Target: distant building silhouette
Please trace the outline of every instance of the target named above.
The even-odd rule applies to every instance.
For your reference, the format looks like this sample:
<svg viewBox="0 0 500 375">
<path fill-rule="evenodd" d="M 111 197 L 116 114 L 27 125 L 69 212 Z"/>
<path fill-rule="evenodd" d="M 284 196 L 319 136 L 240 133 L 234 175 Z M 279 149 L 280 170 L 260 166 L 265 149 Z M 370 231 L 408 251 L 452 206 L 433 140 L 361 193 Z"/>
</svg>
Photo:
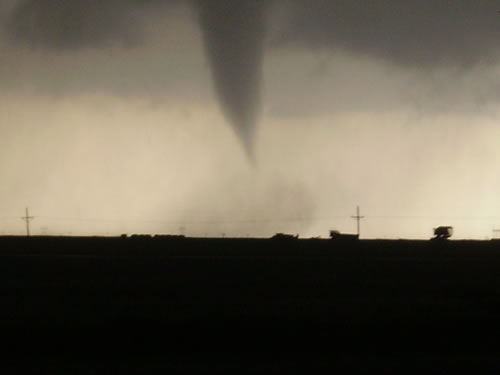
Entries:
<svg viewBox="0 0 500 375">
<path fill-rule="evenodd" d="M 492 240 L 500 240 L 500 229 L 493 229 L 493 236 Z"/>
<path fill-rule="evenodd" d="M 281 233 L 276 233 L 275 235 L 271 237 L 271 239 L 278 240 L 297 240 L 299 236 L 298 235 L 294 235 Z"/>
<path fill-rule="evenodd" d="M 166 234 L 168 235 L 154 235 L 154 238 L 163 239 L 167 239 L 171 240 L 178 239 L 184 239 L 186 238 L 185 235 L 170 235 Z"/>
<path fill-rule="evenodd" d="M 450 238 L 453 234 L 453 227 L 449 226 L 440 226 L 436 228 L 434 228 L 434 239 L 446 239 Z"/>
<path fill-rule="evenodd" d="M 349 240 L 347 241 L 358 240 L 359 238 L 359 234 L 348 234 L 342 233 L 336 230 L 332 230 L 331 229 L 330 234 L 331 239 L 336 240 Z"/>
<path fill-rule="evenodd" d="M 137 239 L 148 239 L 152 238 L 152 235 L 148 234 L 133 234 L 128 238 Z"/>
</svg>

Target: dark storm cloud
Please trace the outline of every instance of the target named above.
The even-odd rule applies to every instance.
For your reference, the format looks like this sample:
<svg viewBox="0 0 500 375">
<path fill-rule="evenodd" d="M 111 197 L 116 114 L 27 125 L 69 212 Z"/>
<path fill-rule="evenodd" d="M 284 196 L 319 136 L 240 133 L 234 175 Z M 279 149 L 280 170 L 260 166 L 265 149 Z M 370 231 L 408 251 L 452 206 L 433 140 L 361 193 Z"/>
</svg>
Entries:
<svg viewBox="0 0 500 375">
<path fill-rule="evenodd" d="M 287 20 L 276 38 L 277 43 L 301 45 L 305 48 L 339 48 L 385 59 L 401 64 L 425 67 L 447 64 L 466 65 L 498 58 L 500 34 L 500 3 L 496 0 L 471 1 L 467 0 L 374 0 L 370 1 L 350 0 L 317 0 L 313 1 L 297 0 L 285 0 L 278 3 L 289 9 Z"/>
<path fill-rule="evenodd" d="M 112 42 L 127 44 L 140 41 L 144 24 L 148 22 L 148 14 L 144 12 L 155 6 L 155 10 L 163 11 L 169 7 L 184 2 L 180 0 L 52 0 L 10 0 L 9 13 L 3 26 L 10 40 L 32 46 L 39 46 L 51 49 L 76 49 L 84 47 L 103 47 Z"/>
<path fill-rule="evenodd" d="M 96 0 L 78 1 L 56 0 L 30 0 L 19 2 L 12 12 L 6 27 L 10 40 L 26 43 L 33 46 L 40 46 L 49 48 L 74 49 L 82 47 L 103 45 L 111 41 L 128 42 L 137 32 L 137 24 L 129 11 L 132 1 L 107 0 L 103 1 Z"/>
<path fill-rule="evenodd" d="M 153 4 L 162 6 L 179 3 L 195 3 L 201 9 L 203 29 L 207 31 L 207 22 L 222 23 L 217 26 L 217 32 L 230 40 L 250 35 L 249 29 L 260 28 L 262 21 L 260 14 L 266 4 L 279 5 L 271 22 L 274 29 L 279 29 L 277 40 L 282 43 L 295 43 L 307 48 L 342 48 L 390 59 L 401 63 L 428 64 L 453 61 L 460 62 L 471 62 L 497 55 L 500 32 L 500 3 L 496 0 L 401 0 L 397 1 L 381 0 L 362 1 L 354 0 L 190 0 L 18 0 L 7 24 L 10 36 L 15 40 L 57 47 L 77 47 L 113 39 L 124 40 L 136 31 L 138 18 L 133 16 L 139 10 Z M 281 27 L 276 26 L 282 21 Z"/>
<path fill-rule="evenodd" d="M 361 56 L 375 57 L 405 67 L 428 69 L 456 66 L 465 67 L 481 62 L 495 62 L 499 55 L 498 42 L 500 38 L 500 5 L 497 0 L 400 0 L 396 1 L 382 0 L 199 0 L 42 0 L 11 0 L 9 16 L 0 18 L 10 40 L 14 43 L 50 49 L 72 51 L 84 47 L 105 47 L 112 43 L 128 44 L 142 42 L 142 27 L 151 20 L 169 23 L 167 6 L 178 4 L 191 5 L 202 32 L 207 58 L 210 63 L 215 89 L 226 117 L 230 121 L 249 153 L 251 153 L 260 99 L 261 70 L 267 29 L 272 29 L 271 48 L 295 48 L 299 50 L 346 50 Z M 142 12 L 153 9 L 158 17 L 149 17 L 152 13 Z"/>
</svg>

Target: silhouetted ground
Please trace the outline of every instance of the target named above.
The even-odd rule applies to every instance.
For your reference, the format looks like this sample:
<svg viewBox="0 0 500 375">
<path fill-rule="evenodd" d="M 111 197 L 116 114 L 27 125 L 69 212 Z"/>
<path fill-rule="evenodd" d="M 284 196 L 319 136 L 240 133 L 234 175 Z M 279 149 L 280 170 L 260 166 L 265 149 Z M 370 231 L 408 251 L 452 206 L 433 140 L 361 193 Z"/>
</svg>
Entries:
<svg viewBox="0 0 500 375">
<path fill-rule="evenodd" d="M 368 241 L 224 239 L 0 237 L 0 329 L 6 360 L 2 365 L 8 374 L 28 368 L 39 373 L 199 373 L 210 372 L 245 373 L 286 371 L 317 372 L 324 370 L 380 370 L 385 372 L 420 373 L 440 368 L 476 370 L 498 364 L 500 323 L 500 241 Z"/>
</svg>

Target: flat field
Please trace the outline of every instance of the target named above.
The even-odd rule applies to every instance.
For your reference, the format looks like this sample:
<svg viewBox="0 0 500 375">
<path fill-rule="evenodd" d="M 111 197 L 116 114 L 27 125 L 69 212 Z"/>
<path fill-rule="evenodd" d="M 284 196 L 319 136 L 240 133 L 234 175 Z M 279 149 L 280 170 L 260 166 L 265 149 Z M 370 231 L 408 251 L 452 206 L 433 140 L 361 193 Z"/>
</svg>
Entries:
<svg viewBox="0 0 500 375">
<path fill-rule="evenodd" d="M 499 352 L 500 282 L 500 241 L 445 241 L 365 240 L 359 241 L 240 239 L 204 239 L 165 237 L 112 238 L 0 237 L 0 322 L 6 355 L 30 358 L 54 358 L 61 365 L 61 358 L 110 361 L 128 368 L 140 358 L 148 358 L 147 364 L 156 363 L 158 371 L 183 369 L 193 373 L 210 368 L 236 370 L 267 364 L 272 369 L 286 369 L 315 364 L 319 366 L 344 365 L 386 369 L 388 363 L 406 372 L 437 358 L 456 364 L 456 358 L 471 358 L 470 363 L 495 361 Z"/>
</svg>

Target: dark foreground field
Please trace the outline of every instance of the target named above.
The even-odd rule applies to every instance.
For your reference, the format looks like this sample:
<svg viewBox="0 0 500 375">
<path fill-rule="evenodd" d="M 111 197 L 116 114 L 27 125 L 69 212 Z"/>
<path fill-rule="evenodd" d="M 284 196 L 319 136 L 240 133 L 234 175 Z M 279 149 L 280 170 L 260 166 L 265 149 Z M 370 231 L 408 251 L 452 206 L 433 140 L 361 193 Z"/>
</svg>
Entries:
<svg viewBox="0 0 500 375">
<path fill-rule="evenodd" d="M 151 238 L 28 238 L 0 237 L 0 331 L 5 359 L 0 365 L 7 374 L 27 369 L 37 373 L 86 374 L 107 373 L 134 374 L 222 372 L 226 373 L 285 372 L 304 371 L 312 374 L 326 370 L 380 370 L 385 372 L 420 373 L 440 369 L 477 371 L 495 365 L 500 357 L 500 242 L 444 241 L 373 241 L 339 242 L 328 240 L 259 240 Z"/>
</svg>

